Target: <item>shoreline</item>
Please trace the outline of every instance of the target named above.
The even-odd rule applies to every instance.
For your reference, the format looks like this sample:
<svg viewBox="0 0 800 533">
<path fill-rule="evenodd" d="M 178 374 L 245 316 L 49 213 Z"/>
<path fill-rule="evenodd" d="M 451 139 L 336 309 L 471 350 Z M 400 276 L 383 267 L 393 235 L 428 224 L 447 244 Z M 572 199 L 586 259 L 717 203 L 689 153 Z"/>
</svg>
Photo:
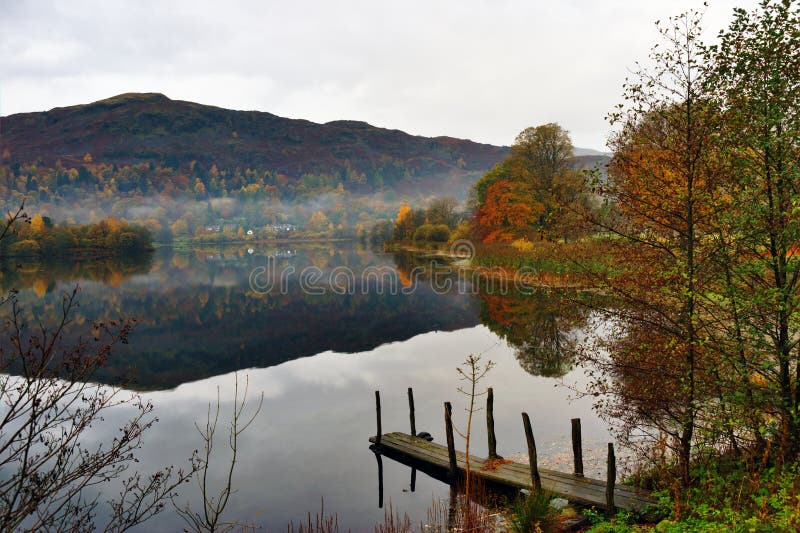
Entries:
<svg viewBox="0 0 800 533">
<path fill-rule="evenodd" d="M 299 244 L 320 243 L 329 243 L 356 242 L 356 238 L 299 238 L 295 239 L 268 239 L 236 240 L 213 241 L 205 242 L 179 241 L 174 241 L 170 243 L 164 242 L 153 242 L 154 248 L 182 248 L 206 246 L 225 245 L 265 244 L 288 244 L 295 243 Z"/>
</svg>

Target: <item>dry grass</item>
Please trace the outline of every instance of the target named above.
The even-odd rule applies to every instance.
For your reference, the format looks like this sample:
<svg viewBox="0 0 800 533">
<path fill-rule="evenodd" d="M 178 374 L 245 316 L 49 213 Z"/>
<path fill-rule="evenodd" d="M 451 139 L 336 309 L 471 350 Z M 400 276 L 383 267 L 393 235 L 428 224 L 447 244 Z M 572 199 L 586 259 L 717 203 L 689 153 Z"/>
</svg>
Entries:
<svg viewBox="0 0 800 533">
<path fill-rule="evenodd" d="M 392 502 L 390 500 L 388 509 L 385 509 L 384 514 L 384 522 L 375 526 L 375 533 L 410 533 L 412 530 L 412 525 L 409 516 L 405 513 L 402 518 L 398 513 L 393 510 Z"/>
<path fill-rule="evenodd" d="M 338 515 L 334 514 L 330 516 L 326 516 L 324 506 L 324 497 L 321 502 L 321 511 L 315 514 L 313 520 L 310 511 L 307 515 L 307 520 L 304 524 L 302 521 L 296 529 L 293 522 L 287 526 L 287 533 L 339 533 Z"/>
<path fill-rule="evenodd" d="M 414 524 L 406 513 L 402 515 L 394 509 L 391 500 L 384 512 L 384 520 L 373 528 L 376 533 L 411 533 L 417 531 L 424 533 L 446 533 L 450 532 L 467 533 L 493 533 L 497 530 L 498 520 L 503 514 L 493 510 L 495 497 L 479 480 L 473 480 L 473 500 L 467 501 L 465 496 L 452 487 L 449 499 L 434 499 L 427 511 L 426 520 Z M 323 499 L 320 511 L 313 515 L 309 512 L 305 520 L 298 525 L 291 523 L 287 526 L 287 533 L 339 533 L 340 528 L 337 514 L 326 516 Z M 507 460 L 494 460 L 498 465 L 511 462 Z"/>
</svg>

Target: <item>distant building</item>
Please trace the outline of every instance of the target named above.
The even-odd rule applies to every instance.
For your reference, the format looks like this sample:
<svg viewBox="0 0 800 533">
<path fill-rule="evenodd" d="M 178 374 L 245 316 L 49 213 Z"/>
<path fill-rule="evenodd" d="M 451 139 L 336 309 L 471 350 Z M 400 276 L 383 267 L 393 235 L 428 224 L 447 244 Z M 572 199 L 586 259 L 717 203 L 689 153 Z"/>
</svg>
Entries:
<svg viewBox="0 0 800 533">
<path fill-rule="evenodd" d="M 296 231 L 297 228 L 296 225 L 290 224 L 274 224 L 268 227 L 269 230 L 275 233 L 287 232 Z"/>
</svg>

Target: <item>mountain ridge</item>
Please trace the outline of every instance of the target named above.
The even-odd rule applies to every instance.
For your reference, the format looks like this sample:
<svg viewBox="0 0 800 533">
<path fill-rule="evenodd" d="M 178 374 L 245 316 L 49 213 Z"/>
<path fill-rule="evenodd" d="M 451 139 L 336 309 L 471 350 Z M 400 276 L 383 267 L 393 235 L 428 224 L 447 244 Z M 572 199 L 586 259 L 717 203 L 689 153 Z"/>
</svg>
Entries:
<svg viewBox="0 0 800 533">
<path fill-rule="evenodd" d="M 11 161 L 53 163 L 57 160 L 77 162 L 90 152 L 95 161 L 123 164 L 163 160 L 169 153 L 186 163 L 192 160 L 229 167 L 254 165 L 294 174 L 310 171 L 319 172 L 348 159 L 352 162 L 377 159 L 386 156 L 408 161 L 423 171 L 451 171 L 461 158 L 464 170 L 484 170 L 506 155 L 509 149 L 447 136 L 431 137 L 415 136 L 399 130 L 377 127 L 362 121 L 338 120 L 322 124 L 306 120 L 281 117 L 268 112 L 231 110 L 182 100 L 173 100 L 160 93 L 126 93 L 86 104 L 54 108 L 45 112 L 22 113 L 2 117 L 2 147 L 9 152 Z M 427 158 L 430 168 L 413 161 L 420 158 Z"/>
<path fill-rule="evenodd" d="M 93 102 L 54 108 L 47 111 L 14 114 L 0 118 L 0 153 L 4 164 L 35 164 L 52 167 L 58 162 L 67 167 L 79 167 L 87 163 L 122 166 L 146 163 L 185 173 L 196 165 L 232 170 L 266 170 L 287 176 L 290 181 L 298 181 L 305 175 L 327 176 L 329 181 L 339 180 L 352 192 L 368 193 L 388 189 L 404 194 L 446 193 L 463 198 L 476 179 L 509 154 L 509 147 L 492 145 L 449 136 L 427 137 L 372 125 L 363 121 L 342 119 L 322 123 L 283 117 L 264 111 L 227 109 L 183 100 L 174 100 L 161 93 L 124 93 Z M 599 153 L 575 158 L 581 167 L 604 156 Z"/>
</svg>

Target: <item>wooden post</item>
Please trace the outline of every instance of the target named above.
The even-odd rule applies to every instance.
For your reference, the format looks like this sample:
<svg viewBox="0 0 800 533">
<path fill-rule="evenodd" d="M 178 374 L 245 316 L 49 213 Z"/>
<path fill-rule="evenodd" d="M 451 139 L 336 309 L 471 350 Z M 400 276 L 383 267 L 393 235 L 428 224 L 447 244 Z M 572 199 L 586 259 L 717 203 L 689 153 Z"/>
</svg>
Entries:
<svg viewBox="0 0 800 533">
<path fill-rule="evenodd" d="M 416 479 L 416 475 L 417 471 L 415 467 L 412 467 L 411 473 L 410 490 L 412 493 L 415 492 Z"/>
<path fill-rule="evenodd" d="M 452 408 L 450 402 L 445 402 L 445 413 L 446 433 L 449 461 L 449 476 L 454 480 L 457 473 L 457 467 L 452 420 Z"/>
<path fill-rule="evenodd" d="M 377 432 L 375 442 L 376 445 L 380 445 L 382 432 L 381 425 L 381 413 L 380 392 L 375 390 L 376 410 Z"/>
<path fill-rule="evenodd" d="M 616 477 L 616 462 L 613 443 L 608 443 L 607 471 L 606 494 L 606 502 L 607 514 L 610 516 L 615 514 L 614 494 Z"/>
<path fill-rule="evenodd" d="M 528 414 L 523 412 L 522 415 L 524 426 L 527 443 L 533 491 L 536 492 L 541 492 L 541 481 L 538 469 L 538 461 L 536 447 L 530 421 Z"/>
<path fill-rule="evenodd" d="M 502 459 L 502 457 L 496 453 L 497 444 L 495 432 L 493 412 L 493 388 L 489 387 L 487 393 L 487 404 L 486 408 L 487 418 L 487 430 L 489 459 Z"/>
<path fill-rule="evenodd" d="M 579 417 L 571 419 L 572 439 L 572 445 L 574 457 L 574 474 L 580 477 L 584 477 L 582 450 L 581 421 Z"/>
<path fill-rule="evenodd" d="M 416 436 L 415 419 L 415 411 L 414 402 L 413 391 L 410 386 L 408 389 L 409 412 L 410 420 L 410 424 L 411 436 Z"/>
<path fill-rule="evenodd" d="M 449 499 L 448 512 L 447 527 L 447 531 L 454 531 L 456 526 L 457 504 L 458 503 L 456 489 L 454 484 L 451 484 L 450 487 Z"/>
</svg>

